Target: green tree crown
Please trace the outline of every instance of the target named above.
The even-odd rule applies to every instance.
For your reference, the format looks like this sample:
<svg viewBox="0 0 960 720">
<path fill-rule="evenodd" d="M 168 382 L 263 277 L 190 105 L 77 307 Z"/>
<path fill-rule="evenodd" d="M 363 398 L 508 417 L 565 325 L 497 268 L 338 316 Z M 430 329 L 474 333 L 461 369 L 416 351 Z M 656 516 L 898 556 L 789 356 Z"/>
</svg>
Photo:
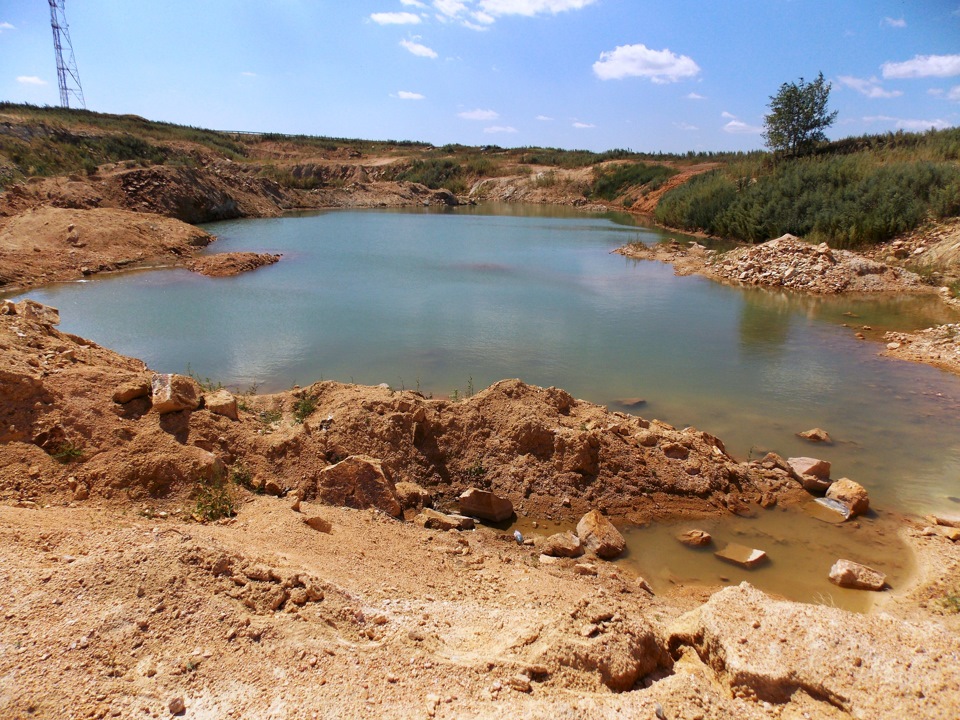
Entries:
<svg viewBox="0 0 960 720">
<path fill-rule="evenodd" d="M 764 117 L 764 138 L 767 145 L 772 151 L 794 156 L 807 152 L 818 143 L 827 140 L 823 130 L 833 124 L 838 111 L 828 112 L 827 105 L 832 84 L 825 82 L 822 71 L 814 81 L 806 83 L 801 76 L 798 83 L 783 83 L 776 95 L 770 97 L 770 113 Z"/>
</svg>

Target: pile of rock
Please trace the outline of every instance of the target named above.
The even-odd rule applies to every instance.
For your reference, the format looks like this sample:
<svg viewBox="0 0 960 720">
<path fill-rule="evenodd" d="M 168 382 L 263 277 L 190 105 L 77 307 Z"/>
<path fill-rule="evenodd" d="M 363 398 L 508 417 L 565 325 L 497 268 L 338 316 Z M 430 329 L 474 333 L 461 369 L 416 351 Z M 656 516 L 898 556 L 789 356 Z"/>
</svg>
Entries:
<svg viewBox="0 0 960 720">
<path fill-rule="evenodd" d="M 885 264 L 848 251 L 834 250 L 825 244 L 815 245 L 809 244 L 790 234 L 759 245 L 737 249 L 725 254 L 715 256 L 708 271 L 717 278 L 742 284 L 781 287 L 821 294 L 832 294 L 848 291 L 868 292 L 910 288 L 921 289 L 925 287 L 917 275 L 899 268 L 892 268 Z"/>
<path fill-rule="evenodd" d="M 928 363 L 956 373 L 960 373 L 960 323 L 950 323 L 911 333 L 887 332 L 884 337 L 887 343 L 884 354 L 902 359 Z"/>
<path fill-rule="evenodd" d="M 796 477 L 807 491 L 818 494 L 822 493 L 829 502 L 826 507 L 835 508 L 847 519 L 866 513 L 869 509 L 869 497 L 865 487 L 848 478 L 841 478 L 835 481 L 830 479 L 831 464 L 823 460 L 808 457 L 788 458 L 787 462 Z"/>
</svg>

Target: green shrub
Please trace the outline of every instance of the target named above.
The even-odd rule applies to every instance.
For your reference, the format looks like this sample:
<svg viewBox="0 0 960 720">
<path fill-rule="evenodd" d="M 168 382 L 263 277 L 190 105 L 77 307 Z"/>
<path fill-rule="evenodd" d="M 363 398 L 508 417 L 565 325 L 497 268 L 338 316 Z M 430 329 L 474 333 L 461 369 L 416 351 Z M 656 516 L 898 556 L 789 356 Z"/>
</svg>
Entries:
<svg viewBox="0 0 960 720">
<path fill-rule="evenodd" d="M 926 160 L 883 160 L 873 151 L 844 155 L 822 155 L 785 161 L 769 167 L 762 165 L 747 169 L 752 175 L 741 175 L 745 168 L 731 166 L 700 175 L 665 194 L 655 212 L 655 220 L 666 225 L 751 242 L 762 242 L 788 232 L 815 241 L 825 241 L 838 248 L 883 242 L 918 226 L 928 217 L 940 218 L 960 213 L 960 168 L 956 163 Z"/>
<path fill-rule="evenodd" d="M 650 165 L 641 163 L 622 164 L 595 170 L 593 182 L 588 192 L 589 196 L 596 197 L 612 201 L 622 194 L 626 189 L 655 183 L 660 184 L 668 178 L 676 174 L 675 170 L 662 165 Z"/>
<path fill-rule="evenodd" d="M 235 501 L 231 489 L 219 472 L 209 479 L 202 480 L 195 485 L 194 494 L 195 502 L 193 514 L 194 518 L 201 522 L 209 522 L 236 515 Z"/>
<path fill-rule="evenodd" d="M 310 395 L 305 394 L 295 400 L 293 410 L 294 419 L 297 424 L 301 424 L 316 410 L 317 404 L 317 399 Z"/>
</svg>

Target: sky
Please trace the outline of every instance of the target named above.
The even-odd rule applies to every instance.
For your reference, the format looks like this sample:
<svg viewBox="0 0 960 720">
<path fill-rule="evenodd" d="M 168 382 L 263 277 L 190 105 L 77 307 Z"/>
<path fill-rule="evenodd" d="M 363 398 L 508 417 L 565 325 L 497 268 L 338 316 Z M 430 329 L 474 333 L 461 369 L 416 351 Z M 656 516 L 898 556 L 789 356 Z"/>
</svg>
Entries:
<svg viewBox="0 0 960 720">
<path fill-rule="evenodd" d="M 178 0 L 66 0 L 66 16 L 87 109 L 222 130 L 264 131 L 354 138 L 511 147 L 538 146 L 600 151 L 617 148 L 654 152 L 751 150 L 763 147 L 762 127 L 770 99 L 783 83 L 815 79 L 820 71 L 831 84 L 830 107 L 839 114 L 827 137 L 960 126 L 960 0 Z M 0 5 L 0 99 L 42 105 L 60 104 L 48 4 L 37 0 L 4 0 Z"/>
</svg>

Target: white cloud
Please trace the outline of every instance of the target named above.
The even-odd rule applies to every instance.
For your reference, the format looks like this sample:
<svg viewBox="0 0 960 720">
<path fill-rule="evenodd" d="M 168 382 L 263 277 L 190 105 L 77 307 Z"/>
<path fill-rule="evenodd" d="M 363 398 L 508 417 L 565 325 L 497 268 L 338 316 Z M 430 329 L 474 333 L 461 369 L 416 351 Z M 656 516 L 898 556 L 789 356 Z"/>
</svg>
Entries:
<svg viewBox="0 0 960 720">
<path fill-rule="evenodd" d="M 944 90 L 941 88 L 929 88 L 927 91 L 928 94 L 935 97 L 940 97 L 944 95 Z"/>
<path fill-rule="evenodd" d="M 492 134 L 501 133 L 516 133 L 519 131 L 517 129 L 511 126 L 492 126 L 484 128 L 483 132 Z"/>
<path fill-rule="evenodd" d="M 430 48 L 417 42 L 409 40 L 401 40 L 400 45 L 416 56 L 434 59 L 438 57 L 438 54 Z"/>
<path fill-rule="evenodd" d="M 695 100 L 700 100 L 705 99 L 705 97 L 695 92 L 689 92 L 685 97 L 686 99 Z"/>
<path fill-rule="evenodd" d="M 421 100 L 426 99 L 424 95 L 419 93 L 400 90 L 397 94 L 397 97 L 402 100 Z"/>
<path fill-rule="evenodd" d="M 763 132 L 763 128 L 749 125 L 739 120 L 731 120 L 722 127 L 724 131 L 731 134 L 759 134 Z"/>
<path fill-rule="evenodd" d="M 8 22 L 0 22 L 0 34 L 4 31 L 16 29 L 13 25 Z"/>
<path fill-rule="evenodd" d="M 535 119 L 539 121 L 553 122 L 554 118 L 548 116 L 542 115 L 538 115 Z"/>
<path fill-rule="evenodd" d="M 933 128 L 940 129 L 944 129 L 951 126 L 949 122 L 941 119 L 928 120 L 902 119 L 897 121 L 898 128 L 910 131 L 924 131 Z"/>
<path fill-rule="evenodd" d="M 662 84 L 696 76 L 700 71 L 699 66 L 688 56 L 676 54 L 667 49 L 658 51 L 649 49 L 643 44 L 617 46 L 613 51 L 602 52 L 598 61 L 593 64 L 593 70 L 599 78 L 605 80 L 629 77 L 646 77 L 655 83 Z"/>
<path fill-rule="evenodd" d="M 694 131 L 699 129 L 698 127 L 688 123 L 684 122 L 675 123 L 675 126 L 682 130 L 689 131 Z"/>
<path fill-rule="evenodd" d="M 953 87 L 948 91 L 946 96 L 948 100 L 956 102 L 960 102 L 960 85 L 958 85 Z"/>
<path fill-rule="evenodd" d="M 249 71 L 242 71 L 240 74 L 245 77 L 258 77 L 257 73 L 256 73 Z"/>
<path fill-rule="evenodd" d="M 405 12 L 385 12 L 381 13 L 374 13 L 370 15 L 370 19 L 374 22 L 381 25 L 386 25 L 419 24 L 421 21 L 421 17 L 413 13 Z"/>
<path fill-rule="evenodd" d="M 578 10 L 593 4 L 599 0 L 431 0 L 437 19 L 443 22 L 457 22 L 470 29 L 480 31 L 487 30 L 499 17 L 510 16 L 532 17 L 544 14 L 555 14 L 572 10 Z"/>
<path fill-rule="evenodd" d="M 419 0 L 400 0 L 401 4 L 408 7 L 415 7 L 424 9 L 428 6 Z"/>
<path fill-rule="evenodd" d="M 483 11 L 495 16 L 518 15 L 529 17 L 545 13 L 555 14 L 571 10 L 578 10 L 593 4 L 597 0 L 480 0 L 479 4 Z"/>
<path fill-rule="evenodd" d="M 30 85 L 42 86 L 47 84 L 46 81 L 36 76 L 18 76 L 16 79 L 18 83 Z"/>
<path fill-rule="evenodd" d="M 882 65 L 882 73 L 884 78 L 950 77 L 951 76 L 960 75 L 960 54 L 953 55 L 916 55 L 913 59 L 902 62 L 887 62 Z"/>
<path fill-rule="evenodd" d="M 580 121 L 576 121 L 572 123 L 572 127 L 579 129 L 589 129 L 597 127 L 595 124 L 582 122 Z"/>
<path fill-rule="evenodd" d="M 863 122 L 870 123 L 878 122 L 887 123 L 893 123 L 896 128 L 911 131 L 924 131 L 931 128 L 942 129 L 952 126 L 949 123 L 941 119 L 930 120 L 916 119 L 905 119 L 888 116 L 881 115 L 877 116 L 867 116 L 863 118 Z"/>
<path fill-rule="evenodd" d="M 907 24 L 904 18 L 895 19 L 890 17 L 883 17 L 882 24 L 889 27 L 898 28 L 905 28 Z"/>
<path fill-rule="evenodd" d="M 876 78 L 864 79 L 851 76 L 839 76 L 838 80 L 841 84 L 853 89 L 869 98 L 875 99 L 900 97 L 903 91 L 889 91 L 882 88 Z"/>
<path fill-rule="evenodd" d="M 476 110 L 465 111 L 458 113 L 458 117 L 469 120 L 476 120 L 480 121 L 487 120 L 494 120 L 499 118 L 499 114 L 492 110 L 474 109 Z"/>
<path fill-rule="evenodd" d="M 728 112 L 728 111 L 724 111 L 721 113 L 721 117 L 727 119 L 736 119 L 736 116 L 731 113 Z"/>
</svg>

